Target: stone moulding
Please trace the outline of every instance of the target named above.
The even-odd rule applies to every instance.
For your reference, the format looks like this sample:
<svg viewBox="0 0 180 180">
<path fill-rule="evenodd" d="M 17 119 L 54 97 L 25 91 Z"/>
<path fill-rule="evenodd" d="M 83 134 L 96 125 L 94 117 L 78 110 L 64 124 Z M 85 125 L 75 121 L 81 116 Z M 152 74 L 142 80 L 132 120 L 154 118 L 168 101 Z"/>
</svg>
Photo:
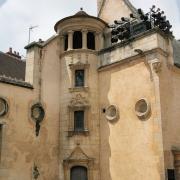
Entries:
<svg viewBox="0 0 180 180">
<path fill-rule="evenodd" d="M 107 107 L 105 114 L 107 120 L 111 122 L 115 121 L 119 119 L 119 112 L 118 107 L 114 105 L 111 105 Z"/>
<path fill-rule="evenodd" d="M 68 137 L 72 137 L 74 135 L 83 135 L 88 136 L 89 134 L 89 117 L 88 119 L 89 115 L 89 111 L 90 105 L 88 100 L 80 94 L 77 94 L 70 102 L 68 106 L 69 112 L 69 118 Z M 77 132 L 74 128 L 74 111 L 78 111 L 76 110 L 83 110 L 85 114 L 84 121 L 84 130 L 78 131 Z"/>
<path fill-rule="evenodd" d="M 151 110 L 151 106 L 147 99 L 143 98 L 139 100 L 138 100 L 135 105 L 135 112 L 138 118 L 142 120 L 146 119 L 150 114 Z"/>
<path fill-rule="evenodd" d="M 88 172 L 88 180 L 93 180 L 93 175 L 92 171 L 94 167 L 94 161 L 95 159 L 88 157 L 81 148 L 80 145 L 77 145 L 77 146 L 72 152 L 70 155 L 70 156 L 63 160 L 64 173 L 65 179 L 66 180 L 70 180 L 70 176 L 71 168 L 77 166 L 82 166 L 87 168 Z"/>
<path fill-rule="evenodd" d="M 0 117 L 2 117 L 7 114 L 9 108 L 8 103 L 5 99 L 0 97 Z"/>
</svg>

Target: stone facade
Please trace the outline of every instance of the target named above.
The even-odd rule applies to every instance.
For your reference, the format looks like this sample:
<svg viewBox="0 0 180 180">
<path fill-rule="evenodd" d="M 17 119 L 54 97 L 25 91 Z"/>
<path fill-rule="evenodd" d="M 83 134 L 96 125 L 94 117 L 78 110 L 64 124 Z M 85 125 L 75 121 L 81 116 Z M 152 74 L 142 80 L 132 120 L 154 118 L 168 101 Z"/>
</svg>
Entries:
<svg viewBox="0 0 180 180">
<path fill-rule="evenodd" d="M 125 44 L 119 43 L 113 45 L 110 41 L 108 24 L 120 17 L 127 15 L 135 10 L 128 1 L 97 1 L 99 5 L 99 18 L 88 15 L 82 10 L 73 16 L 67 17 L 57 22 L 55 26 L 56 35 L 46 41 L 35 42 L 26 46 L 27 51 L 26 70 L 25 82 L 7 77 L 0 77 L 0 176 L 0 180 L 74 180 L 72 173 L 74 167 L 84 167 L 87 171 L 87 180 L 161 180 L 168 179 L 168 170 L 175 169 L 176 180 L 180 180 L 180 127 L 179 123 L 180 109 L 179 98 L 180 70 L 174 65 L 172 39 L 156 29 L 142 33 L 131 41 Z M 75 112 L 84 112 L 83 129 L 75 130 Z M 76 74 L 78 70 L 84 73 L 84 84 L 76 87 Z"/>
</svg>

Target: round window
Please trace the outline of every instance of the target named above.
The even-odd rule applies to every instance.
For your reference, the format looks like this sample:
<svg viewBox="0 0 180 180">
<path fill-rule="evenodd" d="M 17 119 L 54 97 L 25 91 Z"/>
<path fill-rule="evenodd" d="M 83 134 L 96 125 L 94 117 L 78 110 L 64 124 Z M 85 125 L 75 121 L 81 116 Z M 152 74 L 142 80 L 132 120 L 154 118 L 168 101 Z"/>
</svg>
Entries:
<svg viewBox="0 0 180 180">
<path fill-rule="evenodd" d="M 146 99 L 141 99 L 138 101 L 137 102 L 135 106 L 135 110 L 136 114 L 139 118 L 144 119 L 149 115 L 150 111 L 150 105 L 147 101 Z"/>
<path fill-rule="evenodd" d="M 5 99 L 0 98 L 0 116 L 4 116 L 8 111 L 8 105 Z"/>
<path fill-rule="evenodd" d="M 117 107 L 114 105 L 110 105 L 106 110 L 106 119 L 110 121 L 114 121 L 118 119 L 119 117 L 119 113 Z"/>
<path fill-rule="evenodd" d="M 41 122 L 44 118 L 45 114 L 44 110 L 41 104 L 36 104 L 32 106 L 31 111 L 31 116 L 33 119 L 33 120 Z"/>
</svg>

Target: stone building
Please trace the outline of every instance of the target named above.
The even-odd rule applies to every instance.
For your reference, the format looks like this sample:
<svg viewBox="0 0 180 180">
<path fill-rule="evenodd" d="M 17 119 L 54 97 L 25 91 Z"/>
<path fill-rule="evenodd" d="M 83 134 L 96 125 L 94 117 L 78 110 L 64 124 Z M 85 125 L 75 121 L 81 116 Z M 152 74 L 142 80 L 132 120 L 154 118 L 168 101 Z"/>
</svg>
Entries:
<svg viewBox="0 0 180 180">
<path fill-rule="evenodd" d="M 60 20 L 55 25 L 55 35 L 46 41 L 34 42 L 26 46 L 27 52 L 26 62 L 22 61 L 17 53 L 12 53 L 12 49 L 7 53 L 0 53 L 0 180 L 30 180 L 34 179 L 43 180 L 136 180 L 174 180 L 180 180 L 180 97 L 179 93 L 180 81 L 180 42 L 156 27 L 139 31 L 136 35 L 123 41 L 111 43 L 112 30 L 108 26 L 121 17 L 128 17 L 131 13 L 137 16 L 137 11 L 128 0 L 98 0 L 98 17 L 90 16 L 81 9 L 78 13 Z M 137 17 L 137 24 L 141 22 Z"/>
</svg>

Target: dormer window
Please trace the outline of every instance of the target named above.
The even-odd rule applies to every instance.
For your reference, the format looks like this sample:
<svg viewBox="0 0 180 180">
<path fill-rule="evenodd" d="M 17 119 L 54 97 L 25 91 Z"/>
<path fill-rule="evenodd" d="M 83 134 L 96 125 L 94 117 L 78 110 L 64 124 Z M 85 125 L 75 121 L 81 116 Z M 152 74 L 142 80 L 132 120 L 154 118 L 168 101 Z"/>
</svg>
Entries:
<svg viewBox="0 0 180 180">
<path fill-rule="evenodd" d="M 75 31 L 73 35 L 73 49 L 81 49 L 82 47 L 82 32 L 80 31 Z"/>
</svg>

